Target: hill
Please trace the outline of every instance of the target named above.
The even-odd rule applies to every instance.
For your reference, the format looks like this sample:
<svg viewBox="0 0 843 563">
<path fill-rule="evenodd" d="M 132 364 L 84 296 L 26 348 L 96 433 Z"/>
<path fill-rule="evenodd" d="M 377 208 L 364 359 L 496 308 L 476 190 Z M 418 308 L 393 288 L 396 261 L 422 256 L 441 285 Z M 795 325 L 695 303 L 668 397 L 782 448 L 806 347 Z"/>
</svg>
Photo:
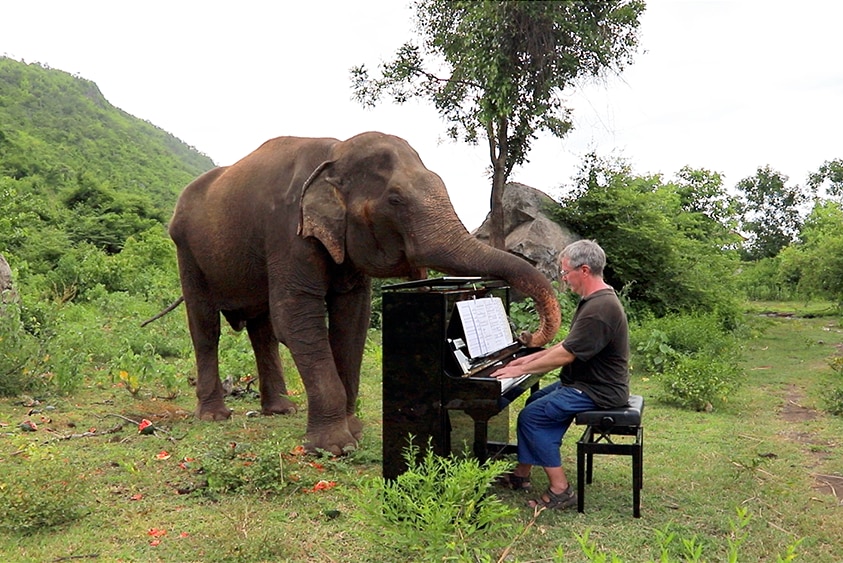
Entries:
<svg viewBox="0 0 843 563">
<path fill-rule="evenodd" d="M 8 58 L 0 58 L 0 176 L 17 180 L 32 179 L 27 185 L 39 195 L 53 196 L 83 184 L 148 198 L 157 215 L 167 217 L 180 190 L 193 178 L 214 166 L 212 160 L 160 128 L 127 113 L 109 103 L 94 82 L 37 64 L 28 64 Z"/>
<path fill-rule="evenodd" d="M 175 277 L 174 258 L 165 228 L 180 190 L 199 174 L 215 166 L 212 160 L 163 130 L 108 103 L 95 83 L 66 72 L 0 57 L 0 252 L 17 272 L 18 283 L 28 287 L 28 294 L 64 300 L 101 287 L 109 291 L 126 291 L 129 287 L 153 284 L 152 258 L 160 262 L 161 276 Z M 147 253 L 142 265 L 148 277 L 141 279 L 137 266 L 131 272 L 116 258 L 132 240 L 137 253 Z"/>
</svg>

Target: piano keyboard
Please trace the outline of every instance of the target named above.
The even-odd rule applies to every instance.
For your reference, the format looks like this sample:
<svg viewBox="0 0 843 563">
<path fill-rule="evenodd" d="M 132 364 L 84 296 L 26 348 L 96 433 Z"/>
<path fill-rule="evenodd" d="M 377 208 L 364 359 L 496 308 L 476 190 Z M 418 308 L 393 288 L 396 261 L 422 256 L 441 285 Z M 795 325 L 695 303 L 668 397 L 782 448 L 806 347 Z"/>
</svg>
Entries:
<svg viewBox="0 0 843 563">
<path fill-rule="evenodd" d="M 501 393 L 503 394 L 507 392 L 511 388 L 519 384 L 533 375 L 531 374 L 526 374 L 519 377 L 498 380 L 501 382 Z"/>
</svg>

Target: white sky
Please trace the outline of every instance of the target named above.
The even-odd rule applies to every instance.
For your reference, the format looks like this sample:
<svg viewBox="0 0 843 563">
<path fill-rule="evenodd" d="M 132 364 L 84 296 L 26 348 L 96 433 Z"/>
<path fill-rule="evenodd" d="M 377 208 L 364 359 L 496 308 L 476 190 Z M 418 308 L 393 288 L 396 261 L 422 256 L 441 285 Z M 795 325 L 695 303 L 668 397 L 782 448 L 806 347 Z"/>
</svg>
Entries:
<svg viewBox="0 0 843 563">
<path fill-rule="evenodd" d="M 327 0 L 312 2 L 153 0 L 142 2 L 42 0 L 0 0 L 0 54 L 28 62 L 39 62 L 95 81 L 111 104 L 164 129 L 211 157 L 219 165 L 231 164 L 271 137 L 286 135 L 348 137 L 370 129 L 403 136 L 419 152 L 426 165 L 444 179 L 459 216 L 470 230 L 479 225 L 488 211 L 488 147 L 484 144 L 472 147 L 446 139 L 446 127 L 429 104 L 417 100 L 398 107 L 385 100 L 375 110 L 366 110 L 351 100 L 349 68 L 363 63 L 373 70 L 413 34 L 410 3 L 391 0 Z M 564 139 L 540 138 L 533 146 L 528 164 L 515 171 L 511 179 L 556 195 L 562 191 L 587 152 L 627 158 L 636 173 L 663 173 L 667 179 L 685 165 L 724 173 L 728 188 L 766 164 L 800 184 L 826 160 L 843 157 L 843 1 L 823 0 L 648 0 L 641 28 L 641 49 L 623 75 L 570 92 L 576 130 Z"/>
</svg>

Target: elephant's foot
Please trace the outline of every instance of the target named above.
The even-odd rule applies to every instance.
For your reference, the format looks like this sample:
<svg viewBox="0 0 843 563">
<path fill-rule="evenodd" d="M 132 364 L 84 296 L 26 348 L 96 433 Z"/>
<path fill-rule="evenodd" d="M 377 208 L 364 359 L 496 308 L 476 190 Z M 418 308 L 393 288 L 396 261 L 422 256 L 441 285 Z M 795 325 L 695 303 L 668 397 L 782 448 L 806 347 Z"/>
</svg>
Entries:
<svg viewBox="0 0 843 563">
<path fill-rule="evenodd" d="M 232 411 L 229 409 L 221 402 L 217 403 L 202 404 L 200 403 L 197 407 L 195 414 L 196 418 L 206 421 L 220 421 L 229 419 L 231 417 Z"/>
<path fill-rule="evenodd" d="M 265 415 L 273 415 L 278 414 L 285 415 L 296 414 L 298 411 L 298 406 L 293 402 L 283 396 L 278 395 L 273 397 L 269 397 L 264 401 L 262 396 L 261 412 Z"/>
<path fill-rule="evenodd" d="M 311 453 L 317 453 L 321 451 L 325 451 L 337 456 L 349 453 L 357 448 L 357 440 L 350 432 L 344 419 L 341 423 L 318 431 L 309 431 L 305 436 L 306 441 L 304 445 L 305 450 Z"/>
<path fill-rule="evenodd" d="M 363 433 L 363 423 L 354 415 L 349 415 L 347 418 L 347 423 L 349 431 L 354 438 L 358 441 L 362 439 Z"/>
</svg>

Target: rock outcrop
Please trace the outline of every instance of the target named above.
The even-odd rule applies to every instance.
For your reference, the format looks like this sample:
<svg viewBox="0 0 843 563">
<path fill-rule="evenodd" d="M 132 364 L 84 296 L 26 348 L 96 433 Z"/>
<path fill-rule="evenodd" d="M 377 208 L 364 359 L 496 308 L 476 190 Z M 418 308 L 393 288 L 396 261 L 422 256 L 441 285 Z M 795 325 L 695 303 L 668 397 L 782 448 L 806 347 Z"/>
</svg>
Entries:
<svg viewBox="0 0 843 563">
<path fill-rule="evenodd" d="M 17 295 L 14 289 L 12 281 L 12 273 L 9 265 L 4 256 L 0 253 L 0 306 L 7 303 L 11 303 L 17 301 Z"/>
<path fill-rule="evenodd" d="M 504 227 L 506 250 L 525 259 L 552 280 L 557 280 L 559 272 L 557 259 L 560 251 L 567 245 L 581 237 L 548 218 L 546 211 L 547 207 L 559 204 L 541 191 L 519 183 L 508 183 L 503 197 L 504 213 Z M 489 216 L 482 225 L 471 234 L 487 243 L 489 241 Z"/>
</svg>

